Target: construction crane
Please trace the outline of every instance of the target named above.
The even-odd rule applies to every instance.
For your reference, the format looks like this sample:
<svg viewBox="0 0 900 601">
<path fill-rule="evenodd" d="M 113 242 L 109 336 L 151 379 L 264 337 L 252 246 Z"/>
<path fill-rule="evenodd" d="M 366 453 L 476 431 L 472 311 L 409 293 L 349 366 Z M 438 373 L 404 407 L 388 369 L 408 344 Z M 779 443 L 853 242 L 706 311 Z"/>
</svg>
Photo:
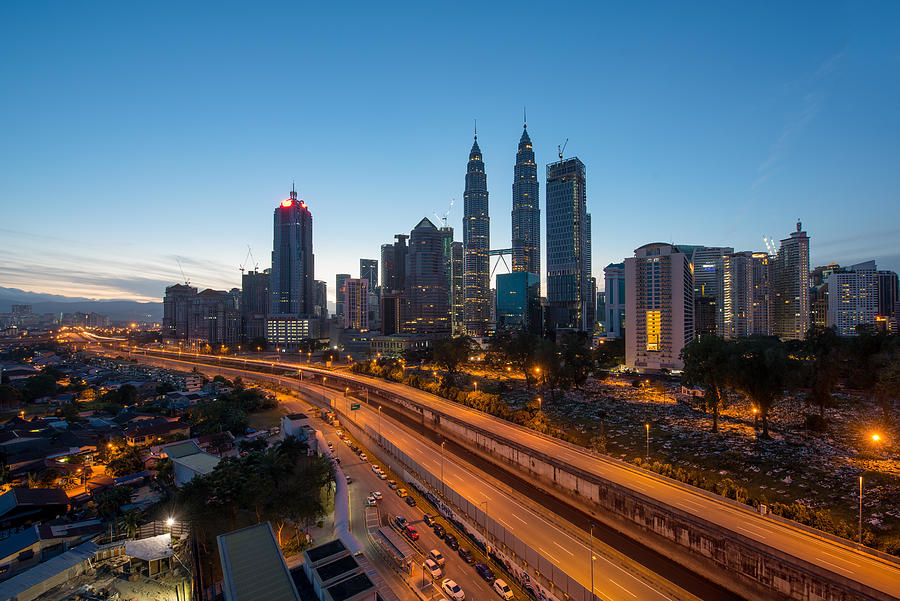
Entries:
<svg viewBox="0 0 900 601">
<path fill-rule="evenodd" d="M 453 206 L 455 202 L 455 199 L 451 199 L 448 209 L 445 213 L 443 217 L 439 216 L 435 210 L 433 213 L 435 217 L 443 226 L 443 227 L 447 227 L 448 219 Z"/>
<path fill-rule="evenodd" d="M 248 243 L 248 252 L 244 259 L 243 263 L 239 264 L 239 268 L 242 274 L 242 276 L 247 268 L 245 266 L 249 265 L 248 258 L 252 261 L 254 266 L 253 269 L 254 271 L 258 271 L 258 262 L 256 262 L 254 257 L 252 254 L 251 246 Z"/>
<path fill-rule="evenodd" d="M 178 264 L 184 283 L 185 287 L 190 285 L 190 281 L 186 278 L 180 258 L 176 255 L 176 260 Z"/>
<path fill-rule="evenodd" d="M 558 156 L 560 160 L 562 160 L 564 152 L 568 142 L 568 138 L 567 138 L 562 146 L 558 146 Z"/>
<path fill-rule="evenodd" d="M 777 252 L 777 250 L 774 239 L 764 236 L 763 238 L 767 251 L 769 255 L 775 255 Z"/>
</svg>

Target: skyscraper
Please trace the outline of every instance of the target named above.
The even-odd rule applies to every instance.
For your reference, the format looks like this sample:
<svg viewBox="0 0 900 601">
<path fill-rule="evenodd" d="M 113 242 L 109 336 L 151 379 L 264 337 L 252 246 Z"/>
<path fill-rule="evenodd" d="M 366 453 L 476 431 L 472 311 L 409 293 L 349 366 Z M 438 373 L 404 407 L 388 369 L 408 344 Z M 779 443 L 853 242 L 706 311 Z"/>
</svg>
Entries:
<svg viewBox="0 0 900 601">
<path fill-rule="evenodd" d="M 593 332 L 595 299 L 592 293 L 591 268 L 591 240 L 590 217 L 586 209 L 586 185 L 585 166 L 576 156 L 547 165 L 546 189 L 547 217 L 547 292 L 550 313 L 549 324 L 551 328 L 569 328 L 589 332 Z"/>
<path fill-rule="evenodd" d="M 256 339 L 265 338 L 266 322 L 270 299 L 269 283 L 270 279 L 269 269 L 262 272 L 255 270 L 242 273 L 242 283 L 240 308 L 241 312 L 243 332 L 243 338 L 245 342 L 250 342 Z"/>
<path fill-rule="evenodd" d="M 367 331 L 369 328 L 369 308 L 368 304 L 369 296 L 369 282 L 364 278 L 350 278 L 344 281 L 344 288 L 345 292 L 342 304 L 344 309 L 343 328 L 350 329 L 361 331 Z"/>
<path fill-rule="evenodd" d="M 775 259 L 774 270 L 774 334 L 784 340 L 791 339 L 803 339 L 810 325 L 809 280 L 810 267 L 809 260 L 809 238 L 798 220 L 795 232 L 790 233 L 789 238 L 781 240 L 781 245 Z"/>
<path fill-rule="evenodd" d="M 405 289 L 406 269 L 406 258 L 408 250 L 407 243 L 408 235 L 404 234 L 398 234 L 394 236 L 396 241 L 391 244 L 383 244 L 381 247 L 381 278 L 382 276 L 381 284 L 384 291 L 401 291 Z"/>
<path fill-rule="evenodd" d="M 411 233 L 407 258 L 404 324 L 404 332 L 414 334 L 438 334 L 447 335 L 451 331 L 448 287 L 449 283 L 449 265 L 445 258 L 444 249 L 445 234 L 439 231 L 430 220 L 424 217 Z"/>
<path fill-rule="evenodd" d="M 625 259 L 626 299 L 626 363 L 629 368 L 644 370 L 680 369 L 684 366 L 680 356 L 682 348 L 694 338 L 694 294 L 693 267 L 689 254 L 682 253 L 677 246 L 661 243 L 651 243 L 636 249 L 634 257 Z"/>
<path fill-rule="evenodd" d="M 316 289 L 315 316 L 327 318 L 328 317 L 327 296 L 327 284 L 325 281 L 317 280 L 315 282 Z"/>
<path fill-rule="evenodd" d="M 314 313 L 315 295 L 314 260 L 312 238 L 312 218 L 305 202 L 298 200 L 296 191 L 292 188 L 289 198 L 281 202 L 274 212 L 274 237 L 270 278 L 270 288 L 271 298 L 269 313 L 273 315 L 292 316 L 305 316 Z"/>
<path fill-rule="evenodd" d="M 465 277 L 464 320 L 466 333 L 471 336 L 478 337 L 486 334 L 490 317 L 490 294 L 489 231 L 490 223 L 488 205 L 488 194 L 485 169 L 476 134 L 474 143 L 470 152 L 465 180 L 463 230 L 464 245 Z"/>
<path fill-rule="evenodd" d="M 451 329 L 454 336 L 460 335 L 464 333 L 463 315 L 465 284 L 464 271 L 464 251 L 462 242 L 454 241 L 451 245 L 450 280 L 451 282 Z"/>
<path fill-rule="evenodd" d="M 731 339 L 753 335 L 753 253 L 749 251 L 726 254 L 722 259 L 722 289 L 721 296 L 722 300 L 721 319 L 722 327 L 717 327 L 717 333 L 725 338 Z M 697 289 L 697 267 L 695 263 L 695 293 Z"/>
<path fill-rule="evenodd" d="M 371 291 L 378 286 L 378 260 L 374 259 L 364 259 L 362 258 L 359 260 L 360 264 L 360 279 L 367 279 L 369 286 L 369 290 Z"/>
<path fill-rule="evenodd" d="M 773 259 L 768 253 L 755 251 L 752 255 L 751 278 L 751 287 L 752 335 L 773 336 L 772 275 L 772 267 Z"/>
<path fill-rule="evenodd" d="M 611 263 L 604 268 L 605 291 L 606 295 L 606 332 L 613 337 L 621 338 L 624 334 L 625 320 L 625 272 L 624 263 Z"/>
<path fill-rule="evenodd" d="M 694 268 L 694 288 L 695 300 L 714 311 L 715 317 L 715 331 L 711 332 L 724 336 L 724 309 L 725 305 L 724 292 L 724 256 L 734 253 L 733 247 L 715 247 L 699 246 L 694 248 L 691 257 Z M 685 251 L 684 244 L 679 250 Z"/>
<path fill-rule="evenodd" d="M 164 313 L 162 327 L 162 334 L 164 338 L 171 338 L 187 340 L 190 327 L 189 323 L 192 303 L 198 292 L 198 289 L 187 284 L 175 284 L 166 288 L 164 300 Z M 17 304 L 16 308 L 22 306 Z"/>
<path fill-rule="evenodd" d="M 828 325 L 834 327 L 840 336 L 857 336 L 857 325 L 875 326 L 882 321 L 886 326 L 892 315 L 892 307 L 895 303 L 897 292 L 897 273 L 877 270 L 875 261 L 869 261 L 846 268 L 834 270 L 827 278 L 828 294 L 828 309 L 827 313 Z"/>
<path fill-rule="evenodd" d="M 351 278 L 350 274 L 336 274 L 336 314 L 339 324 L 343 324 L 345 317 L 346 281 Z"/>
<path fill-rule="evenodd" d="M 540 275 L 540 227 L 539 186 L 533 148 L 525 123 L 519 143 L 514 170 L 514 180 L 512 186 L 512 260 L 514 272 L 523 271 Z"/>
</svg>

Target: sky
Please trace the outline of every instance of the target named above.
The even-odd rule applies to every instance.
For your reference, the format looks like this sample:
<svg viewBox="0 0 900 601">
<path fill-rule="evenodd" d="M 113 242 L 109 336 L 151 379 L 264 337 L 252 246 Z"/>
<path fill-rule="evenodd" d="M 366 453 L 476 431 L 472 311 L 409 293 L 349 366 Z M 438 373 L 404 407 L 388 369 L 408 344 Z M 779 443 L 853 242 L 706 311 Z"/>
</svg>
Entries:
<svg viewBox="0 0 900 601">
<path fill-rule="evenodd" d="M 900 4 L 894 2 L 492 3 L 150 3 L 0 2 L 0 286 L 71 296 L 159 301 L 166 286 L 186 278 L 203 289 L 240 286 L 240 266 L 270 267 L 274 209 L 295 184 L 313 214 L 316 279 L 325 280 L 333 302 L 335 273 L 359 274 L 359 258 L 378 258 L 381 244 L 450 208 L 448 221 L 461 241 L 464 177 L 475 121 L 487 171 L 493 248 L 509 248 L 512 175 L 524 106 L 538 165 L 544 219 L 544 169 L 567 139 L 566 157 L 577 156 L 587 165 L 587 208 L 592 215 L 593 271 L 602 289 L 603 266 L 621 260 L 643 244 L 656 241 L 765 250 L 764 238 L 786 238 L 800 218 L 811 239 L 812 265 L 876 260 L 880 268 L 900 270 L 900 36 Z"/>
</svg>

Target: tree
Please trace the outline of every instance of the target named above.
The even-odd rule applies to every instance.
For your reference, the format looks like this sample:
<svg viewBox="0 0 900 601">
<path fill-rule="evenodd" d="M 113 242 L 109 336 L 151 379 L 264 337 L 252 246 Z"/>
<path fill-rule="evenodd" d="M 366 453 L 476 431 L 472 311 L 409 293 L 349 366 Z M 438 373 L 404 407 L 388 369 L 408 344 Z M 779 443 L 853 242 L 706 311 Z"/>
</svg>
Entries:
<svg viewBox="0 0 900 601">
<path fill-rule="evenodd" d="M 890 406 L 892 401 L 900 400 L 900 354 L 896 354 L 892 360 L 879 370 L 875 387 L 875 397 L 881 405 L 885 422 L 889 422 L 891 418 Z"/>
<path fill-rule="evenodd" d="M 590 349 L 588 335 L 584 332 L 574 332 L 564 334 L 559 351 L 562 361 L 562 378 L 561 385 L 565 390 L 573 386 L 579 390 L 593 370 L 593 354 Z"/>
<path fill-rule="evenodd" d="M 597 365 L 601 369 L 611 369 L 625 363 L 625 342 L 624 338 L 607 339 L 599 344 L 594 351 L 594 359 Z"/>
<path fill-rule="evenodd" d="M 433 350 L 433 355 L 435 363 L 447 372 L 448 376 L 447 380 L 443 384 L 444 389 L 455 385 L 455 377 L 459 372 L 460 366 L 467 361 L 473 350 L 474 346 L 474 342 L 469 336 L 457 336 L 436 341 Z"/>
<path fill-rule="evenodd" d="M 121 513 L 121 506 L 131 503 L 132 493 L 132 488 L 129 486 L 115 486 L 92 494 L 92 499 L 96 507 L 98 514 L 103 517 L 114 517 Z"/>
<path fill-rule="evenodd" d="M 749 398 L 759 413 L 763 428 L 761 438 L 766 439 L 770 438 L 768 430 L 768 414 L 772 407 L 781 397 L 786 389 L 790 376 L 791 363 L 781 342 L 774 338 L 752 337 L 737 341 L 731 368 L 733 386 Z"/>
<path fill-rule="evenodd" d="M 526 380 L 526 385 L 529 387 L 532 381 L 537 379 L 534 370 L 534 365 L 541 338 L 524 330 L 519 330 L 514 334 L 500 341 L 508 361 L 519 371 L 523 374 Z"/>
<path fill-rule="evenodd" d="M 144 467 L 139 451 L 135 448 L 130 446 L 126 446 L 108 462 L 106 468 L 107 473 L 115 477 L 127 475 L 142 471 Z"/>
<path fill-rule="evenodd" d="M 0 407 L 15 407 L 21 405 L 24 400 L 24 398 L 18 390 L 7 384 L 0 385 Z"/>
<path fill-rule="evenodd" d="M 141 524 L 141 515 L 139 511 L 135 509 L 127 510 L 122 517 L 119 525 L 126 534 L 127 537 L 132 538 L 136 537 L 136 536 Z"/>
<path fill-rule="evenodd" d="M 819 326 L 814 326 L 807 332 L 804 342 L 804 349 L 807 355 L 807 369 L 810 391 L 806 396 L 807 401 L 819 407 L 819 417 L 824 419 L 824 409 L 832 400 L 832 394 L 839 381 L 841 364 L 841 341 L 834 328 L 827 328 Z"/>
<path fill-rule="evenodd" d="M 28 401 L 32 401 L 50 395 L 55 394 L 57 390 L 56 378 L 49 374 L 37 374 L 26 379 L 23 386 L 23 392 Z"/>
<path fill-rule="evenodd" d="M 732 361 L 732 345 L 721 337 L 714 335 L 704 335 L 687 344 L 682 350 L 681 357 L 684 363 L 684 369 L 682 375 L 682 383 L 687 386 L 701 385 L 704 390 L 704 407 L 706 411 L 711 413 L 713 418 L 712 432 L 718 432 L 719 409 L 727 406 L 727 391 L 726 384 Z"/>
</svg>

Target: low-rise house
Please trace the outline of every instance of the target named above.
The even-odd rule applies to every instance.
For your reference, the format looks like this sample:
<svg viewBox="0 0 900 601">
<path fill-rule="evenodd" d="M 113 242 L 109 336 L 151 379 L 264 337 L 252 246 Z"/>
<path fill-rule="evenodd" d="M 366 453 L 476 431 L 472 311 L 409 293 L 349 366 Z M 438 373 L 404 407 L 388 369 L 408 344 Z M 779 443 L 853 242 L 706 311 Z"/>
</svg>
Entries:
<svg viewBox="0 0 900 601">
<path fill-rule="evenodd" d="M 11 488 L 0 496 L 0 528 L 16 528 L 23 525 L 37 523 L 56 518 L 66 513 L 69 509 L 69 500 L 64 490 L 56 488 L 39 489 L 19 488 Z"/>
<path fill-rule="evenodd" d="M 180 487 L 198 475 L 206 475 L 212 472 L 218 464 L 221 458 L 201 450 L 199 446 L 193 441 L 183 441 L 164 446 L 162 450 L 167 457 L 173 461 L 175 485 Z"/>
<path fill-rule="evenodd" d="M 133 446 L 146 446 L 156 441 L 160 441 L 167 437 L 178 435 L 189 436 L 190 432 L 190 425 L 182 422 L 172 421 L 168 421 L 163 418 L 163 421 L 156 421 L 152 423 L 129 428 L 124 431 L 124 437 L 128 445 Z"/>
</svg>

